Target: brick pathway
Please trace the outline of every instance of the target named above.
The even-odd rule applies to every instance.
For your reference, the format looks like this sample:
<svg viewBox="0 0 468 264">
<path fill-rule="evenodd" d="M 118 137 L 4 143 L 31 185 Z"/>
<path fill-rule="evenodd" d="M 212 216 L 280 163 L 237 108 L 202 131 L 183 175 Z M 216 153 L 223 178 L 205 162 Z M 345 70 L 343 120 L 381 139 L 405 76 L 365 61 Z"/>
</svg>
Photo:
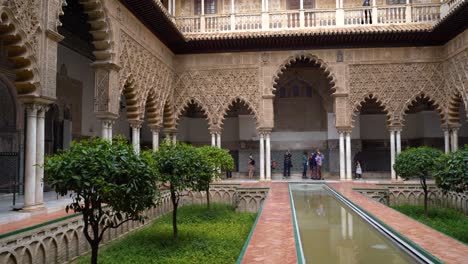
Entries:
<svg viewBox="0 0 468 264">
<path fill-rule="evenodd" d="M 371 214 L 375 216 L 384 222 L 389 226 L 405 236 L 436 257 L 447 263 L 468 263 L 468 246 L 465 245 L 447 236 L 400 213 L 357 192 L 352 190 L 354 188 L 364 188 L 375 187 L 375 185 L 355 183 L 329 183 L 327 184 Z"/>
<path fill-rule="evenodd" d="M 16 221 L 11 223 L 3 224 L 0 225 L 0 235 L 13 231 L 29 227 L 57 219 L 63 217 L 67 216 L 67 214 L 64 209 L 59 211 L 51 213 L 47 213 L 45 210 L 43 213 L 39 212 L 37 212 L 29 218 L 24 220 Z"/>
<path fill-rule="evenodd" d="M 268 184 L 262 183 L 261 187 L 270 187 L 269 193 L 264 205 L 263 210 L 250 241 L 244 256 L 242 263 L 257 263 L 280 264 L 297 263 L 296 249 L 295 244 L 294 234 L 289 196 L 288 183 L 272 183 Z"/>
</svg>

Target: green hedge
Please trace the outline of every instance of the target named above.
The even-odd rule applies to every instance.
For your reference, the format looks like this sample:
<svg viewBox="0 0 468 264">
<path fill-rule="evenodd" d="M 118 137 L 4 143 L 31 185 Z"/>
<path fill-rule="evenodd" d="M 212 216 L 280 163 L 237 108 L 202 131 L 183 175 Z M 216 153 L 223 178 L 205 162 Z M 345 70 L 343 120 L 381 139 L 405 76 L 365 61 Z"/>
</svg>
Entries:
<svg viewBox="0 0 468 264">
<path fill-rule="evenodd" d="M 448 208 L 434 208 L 432 207 L 428 209 L 428 217 L 424 216 L 424 210 L 423 206 L 411 205 L 400 205 L 398 206 L 391 206 L 396 210 L 406 215 L 443 233 L 465 243 L 468 243 L 468 218 L 462 213 L 456 210 Z"/>
<path fill-rule="evenodd" d="M 179 209 L 178 225 L 179 229 L 179 239 L 175 242 L 172 236 L 172 225 L 171 214 L 167 214 L 146 227 L 133 233 L 122 239 L 111 243 L 103 248 L 99 255 L 99 263 L 227 263 L 234 263 L 239 256 L 257 215 L 249 213 L 236 213 L 233 207 L 225 205 L 214 204 L 210 211 L 204 206 L 185 206 Z M 89 263 L 89 255 L 79 258 L 79 263 Z"/>
</svg>

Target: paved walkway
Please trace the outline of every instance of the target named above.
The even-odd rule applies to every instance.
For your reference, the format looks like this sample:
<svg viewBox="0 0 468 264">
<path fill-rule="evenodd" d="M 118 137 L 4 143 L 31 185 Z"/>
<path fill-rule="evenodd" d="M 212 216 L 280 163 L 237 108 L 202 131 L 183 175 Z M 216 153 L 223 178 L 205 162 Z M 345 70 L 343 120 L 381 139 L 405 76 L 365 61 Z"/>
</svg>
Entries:
<svg viewBox="0 0 468 264">
<path fill-rule="evenodd" d="M 353 190 L 353 188 L 375 188 L 375 185 L 358 183 L 327 183 L 332 187 L 354 203 L 381 220 L 386 224 L 411 240 L 430 253 L 446 263 L 468 263 L 468 247 L 460 242 L 449 237 L 396 211 Z"/>
<path fill-rule="evenodd" d="M 250 241 L 244 256 L 242 263 L 257 263 L 280 264 L 297 263 L 296 249 L 295 244 L 294 234 L 289 196 L 288 183 L 274 183 L 267 184 L 263 183 L 262 187 L 270 186 L 270 190 L 267 198 L 264 204 L 263 210 Z"/>
</svg>

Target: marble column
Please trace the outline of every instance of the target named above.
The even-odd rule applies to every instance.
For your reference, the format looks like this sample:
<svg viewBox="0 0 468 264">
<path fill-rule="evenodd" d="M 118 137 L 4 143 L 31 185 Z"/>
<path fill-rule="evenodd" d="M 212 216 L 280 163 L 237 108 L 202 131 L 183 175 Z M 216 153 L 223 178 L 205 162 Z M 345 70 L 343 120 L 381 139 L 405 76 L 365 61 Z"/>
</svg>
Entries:
<svg viewBox="0 0 468 264">
<path fill-rule="evenodd" d="M 217 147 L 220 148 L 221 148 L 221 132 L 219 132 L 215 135 L 217 136 L 217 141 L 216 139 L 217 143 Z"/>
<path fill-rule="evenodd" d="M 260 133 L 260 140 L 259 144 L 260 148 L 259 150 L 260 154 L 260 181 L 266 180 L 265 179 L 265 159 L 264 138 L 264 134 L 262 133 Z"/>
<path fill-rule="evenodd" d="M 267 181 L 271 181 L 271 144 L 270 139 L 271 135 L 270 132 L 266 132 L 268 133 L 265 133 L 265 144 L 266 148 L 265 152 L 266 156 L 266 179 Z"/>
<path fill-rule="evenodd" d="M 135 153 L 139 154 L 140 152 L 140 136 L 141 122 L 134 122 L 129 124 L 132 129 L 132 144 L 134 148 Z"/>
<path fill-rule="evenodd" d="M 458 149 L 458 128 L 452 128 L 452 151 L 457 151 Z"/>
<path fill-rule="evenodd" d="M 153 151 L 157 151 L 159 148 L 159 127 L 154 127 L 151 129 L 152 133 L 152 143 Z"/>
<path fill-rule="evenodd" d="M 351 132 L 347 132 L 346 135 L 346 180 L 350 181 L 351 179 L 352 181 L 352 169 L 351 144 Z"/>
<path fill-rule="evenodd" d="M 24 188 L 24 208 L 26 209 L 31 207 L 35 205 L 36 176 L 36 170 L 35 163 L 36 165 L 37 145 L 37 135 L 36 137 L 37 129 L 37 115 L 38 109 L 37 105 L 26 105 L 27 126 L 26 129 L 25 169 Z"/>
<path fill-rule="evenodd" d="M 114 120 L 110 119 L 103 119 L 101 120 L 102 128 L 102 135 L 101 135 L 103 139 L 106 139 L 112 142 L 112 136 L 113 138 L 112 129 L 114 122 Z"/>
<path fill-rule="evenodd" d="M 396 140 L 396 155 L 400 154 L 401 152 L 401 129 L 397 129 L 395 132 Z"/>
<path fill-rule="evenodd" d="M 450 132 L 448 128 L 444 128 L 443 130 L 444 134 L 444 149 L 446 154 L 450 152 L 451 147 L 450 146 Z"/>
<path fill-rule="evenodd" d="M 390 141 L 391 159 L 391 178 L 392 180 L 396 180 L 396 173 L 393 167 L 395 163 L 395 132 L 394 130 L 390 130 Z"/>
<path fill-rule="evenodd" d="M 43 200 L 44 180 L 44 170 L 43 166 L 44 162 L 44 154 L 45 148 L 44 150 L 45 130 L 45 114 L 47 110 L 47 106 L 43 105 L 38 107 L 37 114 L 37 120 L 36 143 L 36 171 L 35 194 L 35 203 L 34 201 L 35 206 L 42 206 L 44 202 Z"/>
<path fill-rule="evenodd" d="M 339 147 L 340 171 L 340 180 L 342 180 L 342 181 L 346 180 L 345 167 L 345 145 L 344 134 L 341 130 L 339 133 Z"/>
<path fill-rule="evenodd" d="M 211 146 L 214 146 L 212 147 L 216 146 L 216 134 L 213 132 L 209 134 L 211 134 Z"/>
<path fill-rule="evenodd" d="M 174 144 L 174 146 L 177 142 L 177 134 L 178 133 L 174 132 L 172 134 L 172 144 Z"/>
</svg>

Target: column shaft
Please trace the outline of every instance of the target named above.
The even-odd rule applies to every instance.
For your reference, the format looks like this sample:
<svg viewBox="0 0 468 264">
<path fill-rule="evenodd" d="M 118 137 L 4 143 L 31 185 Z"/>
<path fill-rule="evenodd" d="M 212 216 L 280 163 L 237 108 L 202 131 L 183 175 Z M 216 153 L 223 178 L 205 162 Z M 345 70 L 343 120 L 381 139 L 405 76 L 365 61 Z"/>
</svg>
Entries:
<svg viewBox="0 0 468 264">
<path fill-rule="evenodd" d="M 217 147 L 220 148 L 221 148 L 221 134 L 219 131 L 216 136 L 217 136 Z"/>
<path fill-rule="evenodd" d="M 266 139 L 265 137 L 266 143 L 265 141 L 266 145 L 266 179 L 267 181 L 271 181 L 271 154 L 270 133 L 266 133 Z"/>
<path fill-rule="evenodd" d="M 339 134 L 339 145 L 340 171 L 340 180 L 344 180 L 346 179 L 345 170 L 345 145 L 344 134 L 345 133 L 341 132 Z"/>
<path fill-rule="evenodd" d="M 159 131 L 157 129 L 153 129 L 155 130 L 152 130 L 152 137 L 153 151 L 157 151 L 159 148 Z"/>
<path fill-rule="evenodd" d="M 445 152 L 446 154 L 450 152 L 450 141 L 449 136 L 450 138 L 450 133 L 448 129 L 444 129 L 444 146 Z"/>
<path fill-rule="evenodd" d="M 101 137 L 104 139 L 108 139 L 108 127 L 107 127 L 108 125 L 107 120 L 101 120 Z"/>
<path fill-rule="evenodd" d="M 262 132 L 260 135 L 260 140 L 259 144 L 260 148 L 259 150 L 260 154 L 260 181 L 266 180 L 265 179 L 265 156 L 264 139 L 264 135 Z"/>
<path fill-rule="evenodd" d="M 453 140 L 452 138 L 453 144 L 453 149 L 451 150 L 456 151 L 458 150 L 458 128 L 454 129 L 452 129 L 452 134 Z"/>
<path fill-rule="evenodd" d="M 140 152 L 140 134 L 141 124 L 139 123 L 135 123 L 130 125 L 132 129 L 132 144 L 134 148 L 135 153 L 139 154 Z"/>
<path fill-rule="evenodd" d="M 351 134 L 352 133 L 348 132 L 346 134 L 346 180 L 352 180 L 352 165 L 351 148 Z"/>
<path fill-rule="evenodd" d="M 36 138 L 37 126 L 37 107 L 33 105 L 28 105 L 30 106 L 26 106 L 27 116 L 26 146 L 25 165 L 24 193 L 24 207 L 32 207 L 35 203 L 35 196 L 36 174 L 36 157 L 37 147 L 36 143 L 37 137 Z"/>
<path fill-rule="evenodd" d="M 395 171 L 393 167 L 395 162 L 395 132 L 396 131 L 392 130 L 390 132 L 390 140 L 391 158 L 391 178 L 392 180 L 396 180 L 396 175 Z"/>
<path fill-rule="evenodd" d="M 172 143 L 175 144 L 177 143 L 177 134 L 174 132 L 172 136 Z"/>
<path fill-rule="evenodd" d="M 47 107 L 43 106 L 38 109 L 37 116 L 36 147 L 37 145 L 36 154 L 36 164 L 39 166 L 36 166 L 35 201 L 35 205 L 43 205 L 43 194 L 44 170 L 43 166 L 44 160 L 44 148 L 45 120 L 45 116 L 46 108 Z"/>
<path fill-rule="evenodd" d="M 396 136 L 396 154 L 398 155 L 401 151 L 401 130 L 396 130 L 395 134 Z"/>
</svg>

